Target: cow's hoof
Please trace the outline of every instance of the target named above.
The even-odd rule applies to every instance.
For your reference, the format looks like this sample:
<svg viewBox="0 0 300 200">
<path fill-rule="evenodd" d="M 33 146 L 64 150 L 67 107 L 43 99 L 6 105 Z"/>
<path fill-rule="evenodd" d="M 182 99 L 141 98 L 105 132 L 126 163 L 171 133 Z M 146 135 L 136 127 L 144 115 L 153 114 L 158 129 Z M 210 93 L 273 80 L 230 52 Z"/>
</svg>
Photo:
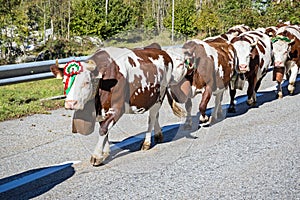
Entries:
<svg viewBox="0 0 300 200">
<path fill-rule="evenodd" d="M 104 162 L 107 157 L 109 157 L 109 153 L 104 153 L 102 157 L 98 158 L 94 155 L 91 156 L 90 163 L 94 166 L 99 166 Z"/>
<path fill-rule="evenodd" d="M 199 118 L 200 122 L 201 123 L 205 123 L 209 121 L 209 117 L 206 115 L 203 117 L 201 114 L 200 116 L 200 120 Z"/>
<path fill-rule="evenodd" d="M 247 100 L 247 105 L 253 107 L 251 106 L 256 106 L 256 102 L 251 99 Z"/>
<path fill-rule="evenodd" d="M 100 166 L 104 160 L 102 159 L 104 158 L 96 158 L 95 156 L 91 156 L 90 163 L 94 166 Z"/>
<path fill-rule="evenodd" d="M 183 126 L 184 130 L 191 130 L 192 128 L 192 124 L 190 123 L 185 123 Z"/>
<path fill-rule="evenodd" d="M 229 106 L 228 111 L 228 113 L 236 113 L 236 110 L 234 106 Z"/>
<path fill-rule="evenodd" d="M 163 142 L 163 135 L 161 131 L 158 132 L 158 133 L 154 135 L 154 140 L 156 143 L 160 143 Z"/>
<path fill-rule="evenodd" d="M 151 143 L 149 142 L 144 142 L 142 145 L 142 146 L 141 150 L 144 151 L 149 150 L 151 145 Z"/>
<path fill-rule="evenodd" d="M 202 115 L 200 115 L 200 123 L 201 127 L 209 127 L 212 120 L 212 117 L 209 117 L 205 115 L 205 117 L 202 117 Z"/>
<path fill-rule="evenodd" d="M 293 94 L 294 93 L 294 89 L 295 89 L 294 85 L 290 84 L 288 86 L 288 92 L 289 90 L 290 94 Z"/>
<path fill-rule="evenodd" d="M 277 94 L 277 98 L 280 99 L 284 98 L 283 97 L 283 93 L 282 92 L 278 92 Z"/>
</svg>

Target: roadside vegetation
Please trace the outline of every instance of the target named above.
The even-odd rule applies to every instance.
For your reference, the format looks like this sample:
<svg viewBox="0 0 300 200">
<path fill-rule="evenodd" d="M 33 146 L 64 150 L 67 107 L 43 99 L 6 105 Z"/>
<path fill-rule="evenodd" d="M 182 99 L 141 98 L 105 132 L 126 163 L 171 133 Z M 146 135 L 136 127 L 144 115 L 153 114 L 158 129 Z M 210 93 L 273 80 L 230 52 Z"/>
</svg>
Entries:
<svg viewBox="0 0 300 200">
<path fill-rule="evenodd" d="M 218 0 L 164 0 L 87 0 L 9 0 L 0 0 L 0 64 L 9 64 L 36 59 L 41 60 L 66 57 L 70 55 L 87 55 L 104 45 L 106 41 L 113 41 L 107 45 L 126 46 L 144 38 L 148 41 L 153 40 L 157 42 L 156 38 L 167 32 L 169 45 L 175 44 L 177 40 L 182 38 L 186 39 L 196 37 L 200 39 L 224 33 L 231 27 L 240 24 L 244 24 L 252 28 L 265 27 L 277 25 L 280 20 L 296 24 L 300 24 L 300 1 L 290 0 Z M 142 30 L 138 36 L 132 37 L 136 30 Z M 117 34 L 122 35 L 121 39 L 115 40 Z M 173 33 L 171 41 L 171 31 L 173 27 Z"/>
<path fill-rule="evenodd" d="M 63 86 L 62 81 L 54 78 L 52 79 L 48 79 L 16 84 L 4 86 L 0 86 L 0 121 L 11 119 L 19 118 L 25 116 L 33 114 L 49 114 L 49 111 L 55 109 L 63 107 L 63 100 L 41 100 L 51 97 L 58 96 L 63 94 Z"/>
</svg>

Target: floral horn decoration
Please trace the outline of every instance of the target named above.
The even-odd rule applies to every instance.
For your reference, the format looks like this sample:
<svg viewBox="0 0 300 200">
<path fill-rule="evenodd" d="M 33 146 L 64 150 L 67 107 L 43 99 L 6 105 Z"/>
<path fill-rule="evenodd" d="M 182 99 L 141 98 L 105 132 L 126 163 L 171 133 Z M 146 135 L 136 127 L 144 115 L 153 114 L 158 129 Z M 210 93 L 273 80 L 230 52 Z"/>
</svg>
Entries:
<svg viewBox="0 0 300 200">
<path fill-rule="evenodd" d="M 80 74 L 83 70 L 81 63 L 74 60 L 72 60 L 65 65 L 64 70 L 64 74 L 66 77 L 64 89 L 64 93 L 66 96 L 69 92 L 73 84 L 76 77 L 76 75 Z"/>
</svg>

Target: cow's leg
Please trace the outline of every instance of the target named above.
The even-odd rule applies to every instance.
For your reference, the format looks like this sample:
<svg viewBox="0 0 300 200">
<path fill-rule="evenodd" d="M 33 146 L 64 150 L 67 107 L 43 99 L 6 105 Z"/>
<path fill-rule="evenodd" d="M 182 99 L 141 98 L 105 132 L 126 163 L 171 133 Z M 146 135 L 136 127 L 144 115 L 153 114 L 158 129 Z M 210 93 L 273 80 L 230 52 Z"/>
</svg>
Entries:
<svg viewBox="0 0 300 200">
<path fill-rule="evenodd" d="M 150 149 L 151 143 L 151 133 L 154 127 L 154 126 L 158 119 L 157 120 L 159 110 L 161 106 L 161 103 L 159 102 L 157 103 L 156 103 L 151 107 L 149 111 L 148 124 L 148 129 L 146 133 L 145 139 L 144 141 L 141 149 L 143 150 L 147 150 Z M 160 135 L 162 135 L 161 131 L 155 134 Z M 158 129 L 157 126 L 156 128 Z"/>
<path fill-rule="evenodd" d="M 277 83 L 277 96 L 280 100 L 283 97 L 282 88 L 281 84 L 283 79 L 284 73 L 284 67 L 274 67 L 273 72 L 273 81 L 276 81 Z"/>
<path fill-rule="evenodd" d="M 205 88 L 205 90 L 203 94 L 202 93 L 202 98 L 199 106 L 200 116 L 200 123 L 204 124 L 208 122 L 209 122 L 209 118 L 206 114 L 207 105 L 211 97 L 212 91 L 210 86 L 208 84 Z"/>
<path fill-rule="evenodd" d="M 191 114 L 192 106 L 192 102 L 191 98 L 188 98 L 185 104 L 185 108 L 187 113 L 186 120 L 184 124 L 184 129 L 186 130 L 190 130 L 192 127 L 192 119 Z"/>
<path fill-rule="evenodd" d="M 154 132 L 154 141 L 157 143 L 163 142 L 163 136 L 160 124 L 159 123 L 159 112 L 157 112 L 157 116 L 155 117 Z"/>
<path fill-rule="evenodd" d="M 108 138 L 108 133 L 109 129 L 113 127 L 113 126 L 118 120 L 122 115 L 124 113 L 120 111 L 123 109 L 111 109 L 110 113 L 105 120 L 100 123 L 99 136 L 99 138 L 97 144 L 91 157 L 91 159 L 90 161 L 93 166 L 98 166 L 109 156 L 110 152 L 110 148 Z"/>
<path fill-rule="evenodd" d="M 294 85 L 296 80 L 299 68 L 298 67 L 296 64 L 297 63 L 292 62 L 290 68 L 290 75 L 289 79 L 288 92 L 289 90 L 290 94 L 293 94 L 295 87 Z"/>
<path fill-rule="evenodd" d="M 254 75 L 248 79 L 248 83 L 247 96 L 248 96 L 247 105 L 251 106 L 255 106 L 256 102 L 256 94 L 255 89 L 257 81 L 256 75 Z"/>
<path fill-rule="evenodd" d="M 212 119 L 213 121 L 217 121 L 218 119 L 223 117 L 222 107 L 222 103 L 223 95 L 224 90 L 222 88 L 222 91 L 218 91 L 217 95 L 216 93 L 215 102 L 215 107 L 212 115 Z"/>
<path fill-rule="evenodd" d="M 99 138 L 93 153 L 91 157 L 90 161 L 93 166 L 99 166 L 109 155 L 109 147 L 108 136 L 108 132 L 104 133 L 104 131 L 103 133 L 100 127 L 100 129 Z"/>
<path fill-rule="evenodd" d="M 236 112 L 235 105 L 234 101 L 236 93 L 236 89 L 235 88 L 231 88 L 230 86 L 229 90 L 230 96 L 230 104 L 228 110 L 229 113 L 234 113 Z"/>
</svg>

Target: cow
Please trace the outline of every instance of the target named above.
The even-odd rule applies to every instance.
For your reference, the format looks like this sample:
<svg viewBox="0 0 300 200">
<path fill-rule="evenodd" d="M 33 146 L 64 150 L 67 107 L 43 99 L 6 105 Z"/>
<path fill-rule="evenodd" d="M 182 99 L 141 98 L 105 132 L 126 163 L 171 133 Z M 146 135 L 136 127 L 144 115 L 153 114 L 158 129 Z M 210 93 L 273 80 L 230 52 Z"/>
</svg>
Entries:
<svg viewBox="0 0 300 200">
<path fill-rule="evenodd" d="M 65 108 L 75 110 L 73 121 L 72 132 L 75 133 L 89 134 L 94 131 L 94 126 L 96 119 L 99 121 L 100 125 L 98 142 L 92 155 L 90 161 L 93 166 L 99 166 L 109 156 L 110 150 L 108 138 L 109 129 L 116 123 L 124 113 L 137 114 L 149 111 L 149 115 L 148 128 L 145 139 L 142 145 L 142 150 L 146 150 L 150 148 L 151 142 L 151 132 L 154 127 L 155 140 L 158 142 L 163 140 L 163 136 L 158 122 L 159 110 L 164 99 L 167 87 L 171 79 L 173 65 L 172 60 L 166 52 L 158 48 L 141 48 L 133 49 L 109 47 L 98 50 L 89 59 L 84 62 L 76 62 L 72 64 L 68 63 L 64 68 L 66 100 L 65 101 Z"/>
<path fill-rule="evenodd" d="M 299 27 L 291 25 L 292 26 L 283 26 L 277 30 L 276 36 L 272 38 L 273 46 L 274 60 L 273 81 L 276 81 L 278 86 L 277 89 L 277 95 L 279 99 L 283 97 L 281 84 L 285 74 L 289 80 L 288 90 L 290 94 L 293 94 L 295 87 L 294 85 L 299 71 L 300 63 L 300 32 Z"/>
<path fill-rule="evenodd" d="M 241 25 L 232 26 L 234 27 L 229 28 L 227 32 L 220 35 L 219 35 L 212 37 L 205 38 L 203 41 L 208 42 L 221 43 L 229 41 L 234 37 L 238 36 L 239 35 L 244 32 L 252 30 L 250 28 L 250 27 L 243 24 L 239 24 Z"/>
<path fill-rule="evenodd" d="M 250 107 L 256 105 L 256 93 L 258 90 L 262 80 L 265 75 L 266 75 L 267 71 L 272 64 L 272 58 L 273 60 L 272 51 L 272 45 L 271 40 L 269 36 L 259 31 L 247 31 L 238 36 L 233 38 L 230 42 L 234 47 L 236 51 L 239 64 L 237 69 L 236 67 L 236 71 L 239 75 L 239 82 L 244 82 L 246 79 L 248 82 L 247 97 L 248 95 L 247 103 Z M 230 105 L 228 111 L 231 112 L 236 112 L 234 102 L 234 98 L 236 94 L 236 89 L 239 89 L 235 87 L 230 89 L 230 98 L 231 96 Z M 243 83 L 238 84 L 243 86 Z"/>
<path fill-rule="evenodd" d="M 184 71 L 186 73 L 177 73 L 179 74 L 183 74 L 183 78 L 178 80 L 178 84 L 171 84 L 170 89 L 171 96 L 179 103 L 185 103 L 187 114 L 185 125 L 185 128 L 190 128 L 192 124 L 191 117 L 191 110 L 192 104 L 191 100 L 197 93 L 202 93 L 202 97 L 199 106 L 200 115 L 199 122 L 203 125 L 208 125 L 215 122 L 223 116 L 221 103 L 224 92 L 230 83 L 237 62 L 234 47 L 226 42 L 206 42 L 196 39 L 187 41 L 183 46 L 181 51 L 177 50 L 175 53 L 167 49 L 167 53 L 172 57 L 174 65 L 174 70 Z M 207 105 L 211 98 L 212 94 L 216 96 L 215 103 L 215 107 L 211 117 L 206 116 Z M 185 67 L 182 69 L 179 67 Z"/>
</svg>

